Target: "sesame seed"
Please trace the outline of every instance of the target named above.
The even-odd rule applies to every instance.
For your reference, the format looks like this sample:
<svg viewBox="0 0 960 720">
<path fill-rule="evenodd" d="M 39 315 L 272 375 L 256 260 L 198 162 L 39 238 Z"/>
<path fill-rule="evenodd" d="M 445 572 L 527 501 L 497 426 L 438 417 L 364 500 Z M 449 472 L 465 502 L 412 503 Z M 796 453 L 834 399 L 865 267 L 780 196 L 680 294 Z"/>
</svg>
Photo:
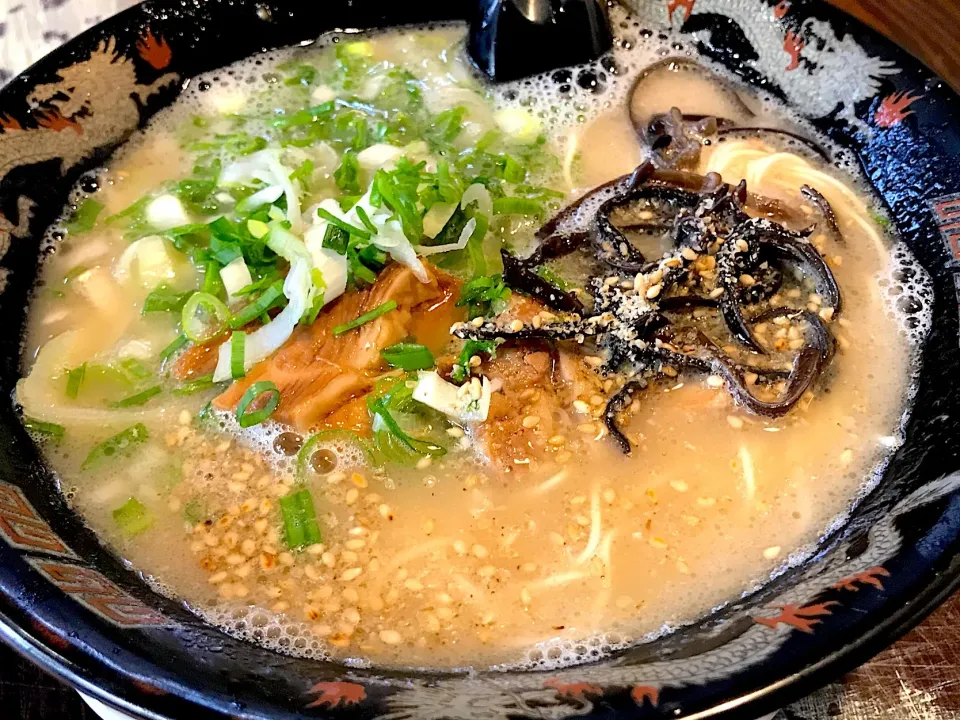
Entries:
<svg viewBox="0 0 960 720">
<path fill-rule="evenodd" d="M 355 503 L 359 497 L 359 490 L 355 488 L 350 488 L 347 492 L 345 496 L 345 501 L 347 505 L 351 505 Z"/>
<path fill-rule="evenodd" d="M 456 438 L 460 438 L 464 436 L 464 432 L 461 427 L 453 426 L 446 430 L 446 434 L 451 437 Z"/>
<path fill-rule="evenodd" d="M 725 383 L 724 379 L 720 376 L 716 375 L 709 375 L 706 382 L 709 387 L 717 389 L 723 387 Z"/>
<path fill-rule="evenodd" d="M 400 633 L 395 630 L 381 630 L 379 633 L 379 637 L 382 642 L 389 645 L 396 645 L 401 643 L 403 639 Z"/>
<path fill-rule="evenodd" d="M 688 484 L 684 481 L 680 480 L 674 480 L 669 483 L 672 488 L 678 492 L 686 492 L 689 488 Z"/>
<path fill-rule="evenodd" d="M 744 425 L 744 421 L 736 416 L 728 415 L 727 417 L 727 421 L 730 427 L 734 429 L 742 429 Z"/>
<path fill-rule="evenodd" d="M 590 411 L 590 407 L 587 402 L 578 399 L 573 402 L 573 406 L 576 411 L 582 413 L 587 413 Z"/>
<path fill-rule="evenodd" d="M 179 413 L 178 420 L 180 425 L 187 426 L 191 424 L 192 420 L 192 416 L 189 410 L 184 409 Z"/>
<path fill-rule="evenodd" d="M 522 588 L 520 593 L 520 597 L 521 601 L 524 605 L 529 605 L 532 601 L 532 597 L 530 591 L 526 588 Z"/>
<path fill-rule="evenodd" d="M 603 364 L 604 361 L 603 358 L 596 356 L 585 356 L 583 359 L 586 364 L 594 367 L 598 367 Z"/>
<path fill-rule="evenodd" d="M 840 461 L 843 466 L 848 466 L 852 463 L 854 455 L 853 450 L 848 448 L 843 451 L 840 456 Z"/>
<path fill-rule="evenodd" d="M 431 465 L 432 461 L 432 456 L 426 456 L 417 461 L 415 466 L 417 470 L 422 470 L 427 468 Z"/>
<path fill-rule="evenodd" d="M 484 321 L 484 317 L 477 317 L 472 320 L 471 323 L 474 327 L 479 328 L 483 325 Z"/>
<path fill-rule="evenodd" d="M 698 255 L 693 249 L 688 247 L 681 248 L 681 256 L 685 259 L 689 261 L 693 261 L 697 259 Z"/>
<path fill-rule="evenodd" d="M 652 299 L 657 297 L 661 293 L 662 289 L 662 284 L 656 284 L 646 290 L 645 297 L 648 299 Z"/>
<path fill-rule="evenodd" d="M 362 568 L 358 567 L 354 567 L 346 570 L 342 573 L 341 578 L 344 581 L 351 581 L 357 578 L 362 572 Z"/>
<path fill-rule="evenodd" d="M 517 332 L 523 329 L 524 323 L 518 319 L 512 321 L 510 325 L 510 331 Z"/>
<path fill-rule="evenodd" d="M 714 299 L 721 297 L 724 293 L 724 288 L 720 287 L 717 287 L 709 293 L 709 298 Z"/>
<path fill-rule="evenodd" d="M 522 422 L 522 426 L 527 429 L 531 429 L 537 427 L 540 422 L 540 417 L 533 415 L 528 415 L 523 418 Z"/>
<path fill-rule="evenodd" d="M 481 357 L 477 355 L 472 355 L 469 360 L 469 365 L 474 368 L 479 367 L 482 363 Z"/>
<path fill-rule="evenodd" d="M 779 556 L 781 550 L 781 546 L 773 546 L 766 548 L 763 552 L 763 558 L 770 560 L 774 559 Z"/>
<path fill-rule="evenodd" d="M 667 542 L 663 539 L 657 536 L 654 536 L 649 539 L 649 544 L 653 547 L 660 549 L 666 549 L 668 546 Z"/>
<path fill-rule="evenodd" d="M 755 278 L 749 274 L 742 274 L 739 278 L 739 282 L 742 286 L 747 287 L 753 286 L 756 282 Z"/>
</svg>

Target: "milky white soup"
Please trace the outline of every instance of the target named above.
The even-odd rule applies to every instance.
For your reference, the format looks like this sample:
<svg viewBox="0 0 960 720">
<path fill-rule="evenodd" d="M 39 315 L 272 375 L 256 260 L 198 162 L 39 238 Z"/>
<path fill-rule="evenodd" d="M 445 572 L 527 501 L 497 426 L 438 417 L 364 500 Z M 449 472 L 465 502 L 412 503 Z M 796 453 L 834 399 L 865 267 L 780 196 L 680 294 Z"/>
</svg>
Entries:
<svg viewBox="0 0 960 720">
<path fill-rule="evenodd" d="M 572 339 L 473 345 L 467 353 L 450 326 L 480 316 L 505 329 L 550 325 L 551 311 L 501 280 L 501 247 L 523 256 L 538 246 L 533 232 L 560 208 L 649 158 L 629 115 L 665 113 L 673 106 L 754 126 L 799 128 L 775 109 L 678 66 L 660 73 L 630 98 L 627 89 L 648 63 L 641 46 L 616 58 L 623 71 L 598 94 L 571 97 L 549 80 L 494 88 L 475 78 L 464 58 L 460 27 L 321 41 L 315 48 L 268 55 L 217 73 L 208 92 L 193 88 L 95 177 L 99 189 L 68 207 L 65 235 L 44 267 L 30 311 L 18 401 L 72 505 L 109 546 L 157 585 L 224 630 L 288 653 L 391 665 L 454 667 L 573 662 L 686 622 L 750 589 L 807 552 L 862 492 L 899 437 L 919 316 L 907 327 L 889 295 L 910 256 L 895 247 L 855 181 L 799 144 L 776 142 L 776 134 L 730 136 L 704 144 L 692 172 L 715 173 L 814 222 L 819 217 L 799 193 L 808 184 L 830 202 L 842 237 L 817 228 L 808 239 L 834 276 L 843 298 L 843 314 L 833 312 L 805 273 L 784 265 L 782 282 L 756 309 L 794 308 L 819 318 L 833 340 L 830 360 L 789 413 L 769 419 L 735 402 L 723 376 L 659 363 L 638 372 L 650 383 L 618 419 L 632 451 L 625 455 L 603 420 L 604 408 L 628 378 L 627 371 L 600 372 L 604 351 Z M 788 369 L 807 341 L 794 321 L 759 323 L 754 329 L 766 355 L 739 346 L 712 306 L 682 316 L 740 360 Z M 542 275 L 586 298 L 590 269 L 574 260 L 548 263 Z M 714 292 L 719 241 L 687 265 L 690 291 Z M 646 244 L 647 258 L 676 250 Z"/>
</svg>

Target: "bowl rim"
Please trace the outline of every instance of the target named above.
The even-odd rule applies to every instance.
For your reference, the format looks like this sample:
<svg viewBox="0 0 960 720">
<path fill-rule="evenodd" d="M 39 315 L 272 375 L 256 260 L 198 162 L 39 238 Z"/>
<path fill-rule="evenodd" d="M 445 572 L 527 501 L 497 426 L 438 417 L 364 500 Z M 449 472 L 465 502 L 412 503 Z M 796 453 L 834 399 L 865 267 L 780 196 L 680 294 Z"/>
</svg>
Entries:
<svg viewBox="0 0 960 720">
<path fill-rule="evenodd" d="M 960 553 L 952 556 L 944 569 L 933 574 L 933 580 L 918 586 L 911 598 L 852 642 L 841 646 L 815 662 L 780 679 L 767 682 L 756 690 L 701 711 L 685 716 L 689 720 L 723 717 L 750 720 L 776 710 L 820 688 L 831 680 L 849 672 L 889 646 L 919 624 L 960 588 Z M 79 660 L 67 660 L 27 621 L 18 621 L 16 616 L 26 614 L 11 597 L 0 591 L 0 640 L 17 653 L 73 689 L 94 697 L 110 707 L 140 718 L 152 720 L 169 720 L 199 711 L 215 717 L 270 717 L 228 712 L 221 707 L 214 707 L 196 700 L 204 694 L 196 689 L 181 695 L 165 695 L 161 704 L 156 696 L 131 684 L 132 674 L 103 662 L 87 652 L 81 653 Z M 817 16 L 845 24 L 859 39 L 867 38 L 872 46 L 907 57 L 924 69 L 928 76 L 943 83 L 943 92 L 956 97 L 958 93 L 953 87 L 896 41 L 884 35 L 857 18 L 824 0 L 801 0 L 797 4 L 813 10 Z M 10 79 L 10 84 L 43 68 L 52 55 L 69 51 L 78 44 L 100 35 L 105 29 L 172 5 L 168 0 L 146 0 L 105 19 L 71 39 Z M 239 4 L 255 4 L 253 0 L 239 0 Z M 99 676 L 97 682 L 89 678 Z"/>
</svg>

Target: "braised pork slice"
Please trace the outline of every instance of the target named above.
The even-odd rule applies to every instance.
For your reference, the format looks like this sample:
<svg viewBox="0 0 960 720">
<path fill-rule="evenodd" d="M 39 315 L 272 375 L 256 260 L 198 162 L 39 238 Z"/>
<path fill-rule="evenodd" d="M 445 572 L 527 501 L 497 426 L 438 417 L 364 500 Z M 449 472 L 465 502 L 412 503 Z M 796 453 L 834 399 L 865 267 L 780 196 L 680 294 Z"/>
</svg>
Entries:
<svg viewBox="0 0 960 720">
<path fill-rule="evenodd" d="M 370 390 L 378 377 L 386 370 L 380 355 L 382 349 L 413 335 L 426 345 L 435 344 L 438 337 L 445 337 L 450 324 L 457 319 L 454 304 L 457 296 L 456 281 L 428 267 L 430 282 L 423 283 L 405 266 L 393 264 L 383 271 L 374 285 L 364 290 L 347 293 L 325 309 L 311 326 L 299 328 L 285 345 L 272 356 L 258 364 L 214 400 L 214 406 L 220 409 L 234 408 L 245 391 L 256 381 L 267 380 L 275 383 L 281 395 L 280 405 L 272 418 L 305 431 L 321 424 L 323 420 Z M 333 330 L 390 300 L 397 302 L 396 309 L 354 330 L 335 337 Z M 353 426 L 354 421 L 341 421 L 337 425 Z"/>
</svg>

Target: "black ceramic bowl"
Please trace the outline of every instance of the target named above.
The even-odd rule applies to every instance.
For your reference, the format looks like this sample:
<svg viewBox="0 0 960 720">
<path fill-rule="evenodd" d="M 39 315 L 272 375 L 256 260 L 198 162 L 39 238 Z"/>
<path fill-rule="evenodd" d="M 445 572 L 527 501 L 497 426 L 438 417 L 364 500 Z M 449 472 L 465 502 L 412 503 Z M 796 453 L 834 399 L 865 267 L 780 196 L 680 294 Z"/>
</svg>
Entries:
<svg viewBox="0 0 960 720">
<path fill-rule="evenodd" d="M 756 0 L 636 0 L 638 25 L 616 32 L 679 31 L 664 53 L 695 51 L 783 99 L 838 143 L 853 151 L 887 205 L 899 231 L 934 280 L 935 321 L 922 352 L 919 386 L 905 430 L 906 437 L 874 490 L 807 563 L 781 576 L 764 589 L 675 634 L 591 664 L 551 673 L 487 673 L 471 676 L 362 670 L 282 656 L 228 637 L 151 590 L 106 549 L 66 506 L 11 403 L 0 403 L 0 632 L 6 642 L 59 677 L 110 704 L 152 717 L 293 717 L 339 715 L 372 718 L 476 718 L 598 716 L 651 717 L 757 716 L 789 701 L 862 662 L 911 627 L 952 592 L 960 580 L 960 455 L 957 448 L 960 353 L 956 269 L 960 260 L 960 102 L 945 84 L 905 53 L 819 2 Z M 146 2 L 86 32 L 21 75 L 0 92 L 0 246 L 3 287 L 0 311 L 10 322 L 0 340 L 0 383 L 9 398 L 18 377 L 25 302 L 37 273 L 40 238 L 63 206 L 72 185 L 178 94 L 191 77 L 267 49 L 307 42 L 333 28 L 367 28 L 469 17 L 473 4 L 458 0 L 327 0 L 323 2 L 212 0 L 175 3 Z"/>
</svg>

